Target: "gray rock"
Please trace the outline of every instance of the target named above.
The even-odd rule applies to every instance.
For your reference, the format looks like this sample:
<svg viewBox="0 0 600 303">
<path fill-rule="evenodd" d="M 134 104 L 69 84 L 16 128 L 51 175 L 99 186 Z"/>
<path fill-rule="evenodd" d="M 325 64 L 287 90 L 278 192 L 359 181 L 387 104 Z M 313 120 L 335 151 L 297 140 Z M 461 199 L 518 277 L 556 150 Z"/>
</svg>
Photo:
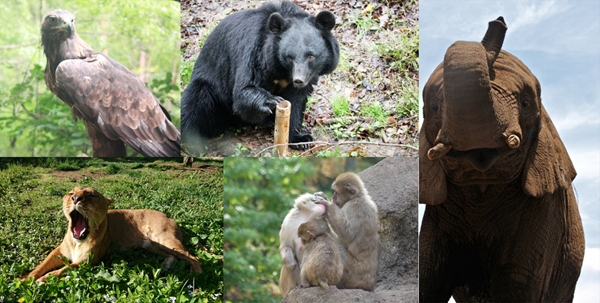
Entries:
<svg viewBox="0 0 600 303">
<path fill-rule="evenodd" d="M 399 157 L 397 158 L 388 158 L 359 174 L 374 202 L 379 206 L 379 233 L 380 237 L 379 246 L 379 263 L 378 282 L 375 290 L 387 290 L 402 289 L 404 285 L 418 284 L 418 158 L 411 158 Z"/>
<path fill-rule="evenodd" d="M 315 286 L 316 287 L 302 288 L 296 288 L 280 303 L 301 303 L 312 302 L 316 303 L 320 302 L 325 303 L 357 302 L 364 303 L 383 303 L 388 301 L 376 293 L 365 291 L 361 289 L 348 289 L 340 290 L 333 286 L 327 291 Z"/>
</svg>

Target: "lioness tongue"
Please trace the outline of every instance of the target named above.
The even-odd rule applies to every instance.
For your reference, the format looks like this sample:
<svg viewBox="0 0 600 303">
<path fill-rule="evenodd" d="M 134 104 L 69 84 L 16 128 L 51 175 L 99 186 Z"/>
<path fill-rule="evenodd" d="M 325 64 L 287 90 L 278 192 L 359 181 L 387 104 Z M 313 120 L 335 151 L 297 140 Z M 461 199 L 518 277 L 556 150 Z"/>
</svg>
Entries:
<svg viewBox="0 0 600 303">
<path fill-rule="evenodd" d="M 87 227 L 84 218 L 79 218 L 81 219 L 78 219 L 73 228 L 73 232 L 77 237 L 81 237 L 86 230 Z"/>
</svg>

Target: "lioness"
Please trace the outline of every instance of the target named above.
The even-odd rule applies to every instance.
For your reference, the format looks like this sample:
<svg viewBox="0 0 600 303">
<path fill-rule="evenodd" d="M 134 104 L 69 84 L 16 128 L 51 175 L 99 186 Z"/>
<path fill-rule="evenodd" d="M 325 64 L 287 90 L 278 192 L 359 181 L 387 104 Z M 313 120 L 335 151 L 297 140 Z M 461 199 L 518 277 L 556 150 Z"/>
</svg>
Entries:
<svg viewBox="0 0 600 303">
<path fill-rule="evenodd" d="M 73 268 L 78 267 L 79 262 L 87 260 L 90 252 L 94 252 L 91 264 L 96 265 L 109 248 L 113 242 L 118 249 L 125 250 L 136 246 L 140 246 L 148 250 L 167 256 L 163 266 L 167 268 L 177 258 L 187 261 L 191 264 L 192 271 L 202 272 L 201 263 L 185 249 L 181 241 L 182 233 L 176 222 L 160 212 L 146 209 L 132 210 L 108 210 L 109 205 L 113 204 L 113 199 L 105 197 L 93 188 L 77 187 L 63 197 L 63 211 L 69 222 L 67 232 L 60 246 L 52 251 L 40 265 L 27 275 L 20 278 L 25 280 L 31 277 L 43 282 L 50 274 L 60 276 L 62 271 L 69 267 Z M 67 257 L 72 264 L 53 271 L 46 273 L 64 263 L 54 256 Z"/>
</svg>

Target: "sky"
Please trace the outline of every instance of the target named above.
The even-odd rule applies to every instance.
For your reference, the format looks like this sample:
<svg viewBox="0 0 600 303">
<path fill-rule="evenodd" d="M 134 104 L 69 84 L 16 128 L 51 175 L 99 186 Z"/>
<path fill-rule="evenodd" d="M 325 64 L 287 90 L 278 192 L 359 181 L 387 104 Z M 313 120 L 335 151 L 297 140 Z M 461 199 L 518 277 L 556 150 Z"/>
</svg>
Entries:
<svg viewBox="0 0 600 303">
<path fill-rule="evenodd" d="M 600 296 L 600 17 L 600 1 L 454 1 L 420 0 L 420 49 L 420 92 L 437 65 L 442 61 L 446 50 L 454 41 L 481 41 L 488 27 L 488 22 L 503 15 L 508 28 L 502 48 L 523 61 L 542 84 L 542 101 L 568 151 L 578 173 L 574 183 L 586 239 L 586 248 L 582 272 L 576 288 L 574 302 L 596 302 Z M 425 208 L 419 205 L 419 225 Z M 424 104 L 420 95 L 420 109 Z"/>
</svg>

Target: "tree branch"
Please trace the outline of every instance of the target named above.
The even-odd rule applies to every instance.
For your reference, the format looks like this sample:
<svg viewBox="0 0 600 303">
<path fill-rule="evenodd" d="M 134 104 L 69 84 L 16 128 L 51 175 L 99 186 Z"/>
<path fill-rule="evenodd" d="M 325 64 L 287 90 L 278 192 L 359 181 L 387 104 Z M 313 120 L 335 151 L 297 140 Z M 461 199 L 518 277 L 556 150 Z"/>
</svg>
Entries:
<svg viewBox="0 0 600 303">
<path fill-rule="evenodd" d="M 320 141 L 308 142 L 295 143 L 279 144 L 273 145 L 265 148 L 252 157 L 258 157 L 264 152 L 275 147 L 287 145 L 288 146 L 296 145 L 313 144 L 318 145 L 318 146 L 311 148 L 309 151 L 317 148 L 322 145 L 329 145 L 333 146 L 342 145 L 362 145 L 360 144 L 373 145 L 384 146 L 397 147 L 410 148 L 418 151 L 418 147 L 410 146 L 411 145 L 395 144 L 390 143 L 370 142 L 359 141 L 353 142 L 349 141 L 337 142 L 332 142 L 334 143 Z"/>
</svg>

